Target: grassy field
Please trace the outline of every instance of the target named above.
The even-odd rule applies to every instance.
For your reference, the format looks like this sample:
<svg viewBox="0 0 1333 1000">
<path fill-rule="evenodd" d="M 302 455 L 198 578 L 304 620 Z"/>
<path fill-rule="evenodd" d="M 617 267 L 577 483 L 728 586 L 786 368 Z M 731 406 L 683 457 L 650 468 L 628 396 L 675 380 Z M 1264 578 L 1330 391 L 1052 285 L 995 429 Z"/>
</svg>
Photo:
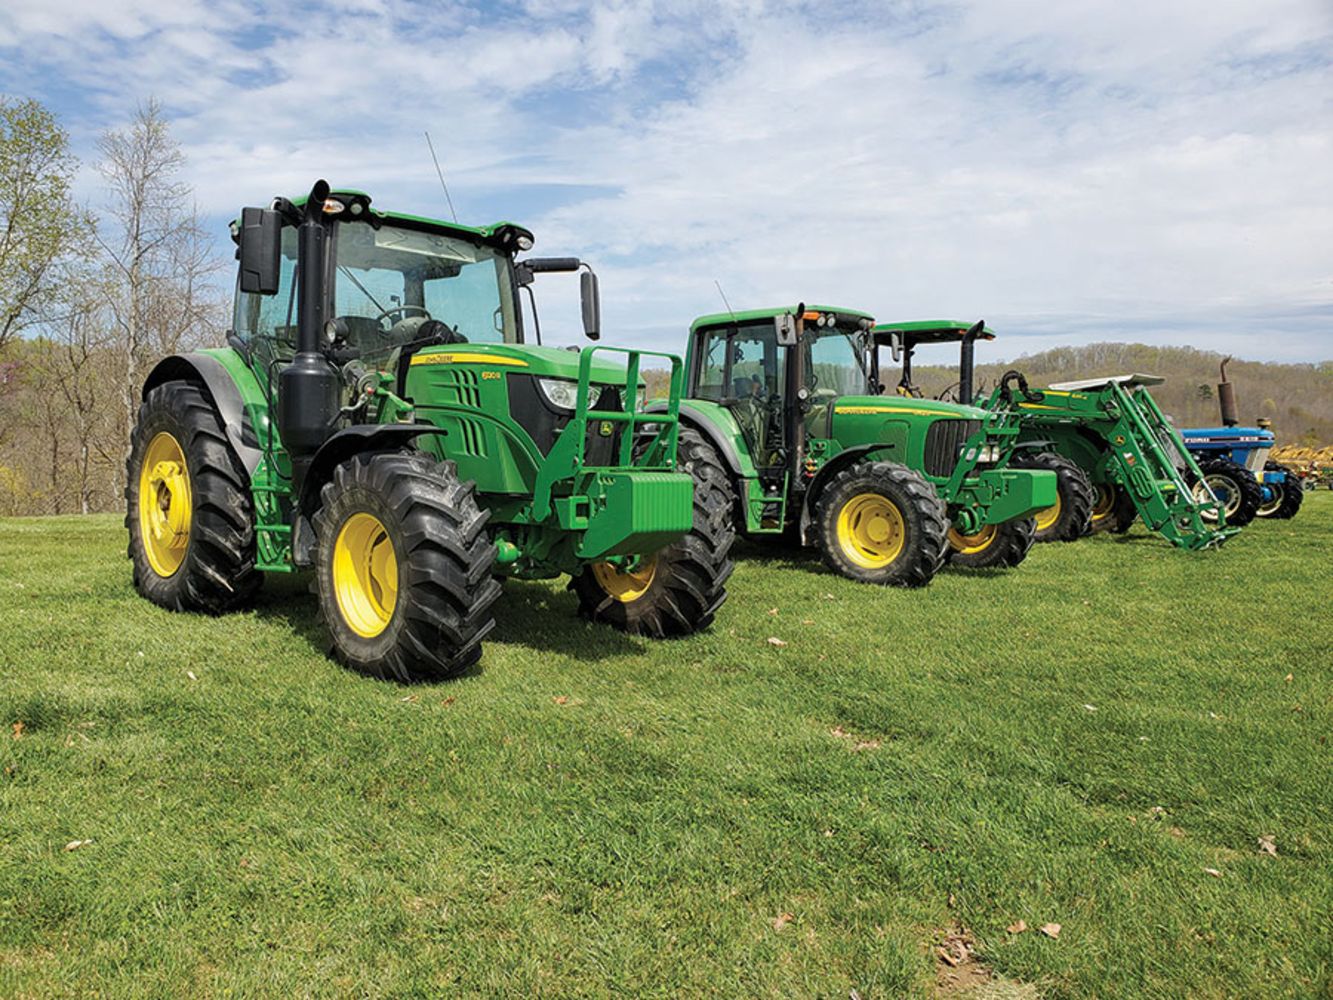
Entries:
<svg viewBox="0 0 1333 1000">
<path fill-rule="evenodd" d="M 115 517 L 0 521 L 0 996 L 221 996 L 585 995 L 898 997 L 947 993 L 1023 997 L 1333 996 L 1333 667 L 1329 632 L 1333 569 L 1333 494 L 1321 494 L 1291 523 L 1257 523 L 1218 552 L 1183 554 L 1145 532 L 1040 548 L 1011 574 L 943 572 L 925 592 L 877 590 L 834 578 L 797 552 L 742 549 L 728 604 L 709 634 L 658 645 L 580 623 L 562 583 L 509 583 L 480 670 L 453 683 L 407 688 L 360 678 L 325 659 L 304 580 L 271 579 L 256 610 L 219 620 L 168 614 L 134 596 Z M 961 936 L 978 961 L 950 967 L 937 948 Z"/>
</svg>

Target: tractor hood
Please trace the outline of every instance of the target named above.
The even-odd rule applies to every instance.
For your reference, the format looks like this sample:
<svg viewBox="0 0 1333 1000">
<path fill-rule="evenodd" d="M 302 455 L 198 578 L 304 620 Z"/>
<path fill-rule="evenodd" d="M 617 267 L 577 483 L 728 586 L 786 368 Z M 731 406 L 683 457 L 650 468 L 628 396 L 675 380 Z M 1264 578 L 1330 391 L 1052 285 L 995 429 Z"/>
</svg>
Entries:
<svg viewBox="0 0 1333 1000">
<path fill-rule="evenodd" d="M 834 416 L 854 415 L 891 417 L 898 416 L 906 417 L 949 418 L 972 420 L 983 420 L 987 412 L 977 407 L 953 403 L 900 396 L 839 396 L 833 402 Z"/>
<path fill-rule="evenodd" d="M 560 348 L 521 344 L 464 344 L 425 347 L 412 355 L 411 365 L 473 365 L 549 378 L 578 379 L 582 352 Z M 624 356 L 599 352 L 591 363 L 591 382 L 596 383 L 624 384 L 626 365 L 617 359 Z"/>
</svg>

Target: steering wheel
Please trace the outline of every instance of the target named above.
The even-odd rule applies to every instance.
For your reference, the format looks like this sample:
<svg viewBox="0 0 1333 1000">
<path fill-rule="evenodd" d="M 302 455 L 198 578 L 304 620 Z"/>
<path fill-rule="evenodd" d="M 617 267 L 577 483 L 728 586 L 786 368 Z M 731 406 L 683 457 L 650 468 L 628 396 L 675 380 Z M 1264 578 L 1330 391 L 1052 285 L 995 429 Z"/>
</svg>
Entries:
<svg viewBox="0 0 1333 1000">
<path fill-rule="evenodd" d="M 398 305 L 381 311 L 375 319 L 375 323 L 382 324 L 390 317 L 396 316 L 398 317 L 389 322 L 389 328 L 407 318 L 410 311 L 428 319 L 431 318 L 429 313 L 425 307 L 414 305 Z"/>
<path fill-rule="evenodd" d="M 935 398 L 939 401 L 944 401 L 963 402 L 957 398 L 957 392 L 961 387 L 961 383 L 956 381 L 945 387 Z"/>
</svg>

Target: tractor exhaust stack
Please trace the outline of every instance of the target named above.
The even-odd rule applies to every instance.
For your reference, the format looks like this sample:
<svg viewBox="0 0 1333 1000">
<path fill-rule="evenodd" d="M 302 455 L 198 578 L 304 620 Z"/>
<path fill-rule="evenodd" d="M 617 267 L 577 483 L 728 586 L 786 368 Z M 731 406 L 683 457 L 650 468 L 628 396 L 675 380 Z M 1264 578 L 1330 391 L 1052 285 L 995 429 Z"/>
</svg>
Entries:
<svg viewBox="0 0 1333 1000">
<path fill-rule="evenodd" d="M 1234 390 L 1234 383 L 1228 381 L 1225 368 L 1232 358 L 1228 356 L 1220 363 L 1221 381 L 1217 386 L 1220 411 L 1223 425 L 1229 427 L 1236 426 L 1239 422 Z"/>
</svg>

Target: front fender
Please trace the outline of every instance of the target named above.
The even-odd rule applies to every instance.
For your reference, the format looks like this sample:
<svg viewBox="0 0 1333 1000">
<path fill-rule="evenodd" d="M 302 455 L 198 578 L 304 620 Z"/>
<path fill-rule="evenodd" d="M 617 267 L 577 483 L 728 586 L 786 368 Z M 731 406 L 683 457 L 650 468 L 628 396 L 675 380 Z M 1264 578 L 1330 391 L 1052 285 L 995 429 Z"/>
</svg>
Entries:
<svg viewBox="0 0 1333 1000">
<path fill-rule="evenodd" d="M 358 454 L 396 450 L 410 446 L 414 439 L 423 434 L 446 434 L 445 429 L 425 424 L 353 425 L 334 434 L 323 443 L 313 457 L 301 483 L 292 543 L 293 563 L 302 568 L 313 565 L 315 542 L 312 519 L 319 506 L 320 493 L 337 466 Z"/>
</svg>

